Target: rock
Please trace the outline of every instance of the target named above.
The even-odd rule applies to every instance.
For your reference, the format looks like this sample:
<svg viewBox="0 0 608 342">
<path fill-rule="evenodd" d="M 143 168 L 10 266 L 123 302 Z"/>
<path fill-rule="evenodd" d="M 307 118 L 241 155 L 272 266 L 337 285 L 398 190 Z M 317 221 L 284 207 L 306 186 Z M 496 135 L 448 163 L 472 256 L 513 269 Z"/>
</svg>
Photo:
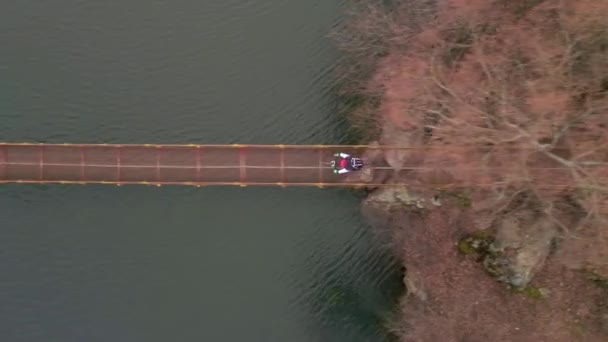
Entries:
<svg viewBox="0 0 608 342">
<path fill-rule="evenodd" d="M 395 207 L 409 206 L 421 209 L 425 207 L 425 200 L 412 192 L 403 186 L 382 188 L 375 191 L 364 201 L 370 204 L 388 209 Z"/>
<path fill-rule="evenodd" d="M 533 220 L 525 219 L 521 216 L 509 215 L 499 222 L 495 239 L 490 248 L 490 252 L 484 260 L 484 264 L 488 270 L 500 280 L 517 287 L 525 287 L 542 267 L 550 251 L 552 243 L 558 232 L 557 228 L 551 220 L 544 216 Z"/>
<path fill-rule="evenodd" d="M 390 123 L 384 125 L 382 132 L 381 143 L 384 146 L 413 147 L 417 147 L 422 146 L 424 133 L 421 129 L 405 130 L 400 129 Z M 422 155 L 420 151 L 411 149 L 389 149 L 384 151 L 384 158 L 389 165 L 396 171 L 402 170 L 407 160 L 408 164 L 419 163 Z M 420 159 L 417 163 L 412 159 Z"/>
<path fill-rule="evenodd" d="M 515 249 L 520 248 L 523 241 L 522 233 L 523 234 L 521 227 L 514 216 L 508 216 L 503 218 L 497 230 L 495 238 L 494 247 L 499 250 L 503 251 L 508 248 Z"/>
<path fill-rule="evenodd" d="M 428 295 L 422 285 L 422 282 L 418 278 L 420 277 L 415 276 L 412 271 L 405 273 L 403 280 L 406 288 L 409 294 L 414 296 L 418 298 L 419 300 L 423 301 L 427 301 Z"/>
<path fill-rule="evenodd" d="M 439 196 L 433 196 L 432 201 L 431 203 L 435 206 L 439 207 L 443 205 L 442 204 L 440 197 L 439 199 Z"/>
</svg>

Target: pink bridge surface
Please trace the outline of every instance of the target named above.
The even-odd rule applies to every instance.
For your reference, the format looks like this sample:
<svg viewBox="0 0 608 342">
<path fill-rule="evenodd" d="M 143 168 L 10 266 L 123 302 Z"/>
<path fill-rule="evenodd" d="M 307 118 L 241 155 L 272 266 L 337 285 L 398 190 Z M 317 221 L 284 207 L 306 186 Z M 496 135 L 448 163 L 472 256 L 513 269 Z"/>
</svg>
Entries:
<svg viewBox="0 0 608 342">
<path fill-rule="evenodd" d="M 467 160 L 483 154 L 473 153 L 473 146 L 455 146 L 432 150 L 423 148 L 355 145 L 146 145 L 106 144 L 58 144 L 0 143 L 0 183 L 15 183 L 104 184 L 179 185 L 202 186 L 210 185 L 307 186 L 329 187 L 334 186 L 348 187 L 405 185 L 411 187 L 430 186 L 437 188 L 462 187 L 498 187 L 515 182 L 526 182 L 549 188 L 564 188 L 572 185 L 570 170 L 566 168 L 552 165 L 544 166 L 523 167 L 518 163 L 522 151 L 504 149 L 501 153 L 501 158 L 490 160 Z M 377 154 L 372 150 L 384 155 L 400 156 L 399 170 L 394 170 L 384 162 L 367 161 L 363 173 L 371 171 L 371 182 L 363 182 L 364 177 L 333 174 L 330 162 L 334 159 L 333 154 L 339 152 L 360 156 Z M 607 175 L 605 166 L 589 166 L 585 171 L 605 182 Z M 385 176 L 398 171 L 401 183 L 384 183 Z M 455 160 L 431 158 L 438 156 L 457 156 Z M 419 158 L 400 158 L 416 155 L 424 155 L 424 166 Z M 443 177 L 447 172 L 458 180 L 451 184 L 450 177 Z M 467 161 L 457 165 L 454 160 Z M 407 152 L 394 154 L 399 150 Z"/>
<path fill-rule="evenodd" d="M 366 150 L 368 146 L 288 145 L 120 145 L 98 144 L 15 144 L 5 143 L 0 145 L 0 183 L 75 183 L 79 184 L 96 183 L 104 184 L 187 185 L 201 186 L 206 185 L 249 185 L 352 186 L 358 185 L 344 182 L 344 175 L 337 175 L 332 172 L 331 162 L 333 153 L 340 152 L 359 155 Z"/>
</svg>

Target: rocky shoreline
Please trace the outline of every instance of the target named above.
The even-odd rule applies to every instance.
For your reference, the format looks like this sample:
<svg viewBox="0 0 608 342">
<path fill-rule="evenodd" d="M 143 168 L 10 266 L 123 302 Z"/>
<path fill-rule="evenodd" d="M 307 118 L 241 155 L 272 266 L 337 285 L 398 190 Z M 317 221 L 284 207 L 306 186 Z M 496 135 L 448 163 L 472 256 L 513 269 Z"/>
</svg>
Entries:
<svg viewBox="0 0 608 342">
<path fill-rule="evenodd" d="M 556 255 L 555 244 L 558 234 L 558 229 L 544 218 L 535 218 L 526 202 L 495 219 L 486 230 L 480 230 L 474 199 L 463 193 L 394 186 L 396 187 L 368 188 L 369 194 L 362 204 L 362 211 L 367 221 L 376 229 L 391 235 L 393 253 L 402 261 L 405 271 L 403 281 L 408 293 L 399 302 L 399 321 L 387 324 L 392 332 L 402 341 L 604 341 L 608 335 L 608 291 L 589 279 L 589 273 L 565 267 Z M 349 180 L 358 183 L 365 181 L 372 182 L 401 183 L 413 174 L 396 170 L 388 172 L 353 174 Z M 363 157 L 378 163 L 391 165 L 391 157 L 374 152 Z"/>
<path fill-rule="evenodd" d="M 385 168 L 350 175 L 348 180 L 357 183 L 411 184 L 407 186 L 369 188 L 361 209 L 372 226 L 391 235 L 393 251 L 404 264 L 407 293 L 400 301 L 399 321 L 388 324 L 400 341 L 608 341 L 608 259 L 606 213 L 608 201 L 605 169 L 586 167 L 608 162 L 608 85 L 602 85 L 608 77 L 608 49 L 596 48 L 600 41 L 608 42 L 608 5 L 590 1 L 523 1 L 515 7 L 511 2 L 459 1 L 402 1 L 398 1 L 389 11 L 376 8 L 359 17 L 362 26 L 376 35 L 360 42 L 384 40 L 384 52 L 376 60 L 368 79 L 353 94 L 374 99 L 355 110 L 355 118 L 368 113 L 362 129 L 374 122 L 371 145 L 403 146 L 410 149 L 386 151 L 371 148 L 364 157 L 368 162 Z M 577 66 L 576 60 L 556 28 L 577 40 L 586 67 Z M 427 25 L 410 18 L 426 16 Z M 443 55 L 441 63 L 433 62 Z"/>
</svg>

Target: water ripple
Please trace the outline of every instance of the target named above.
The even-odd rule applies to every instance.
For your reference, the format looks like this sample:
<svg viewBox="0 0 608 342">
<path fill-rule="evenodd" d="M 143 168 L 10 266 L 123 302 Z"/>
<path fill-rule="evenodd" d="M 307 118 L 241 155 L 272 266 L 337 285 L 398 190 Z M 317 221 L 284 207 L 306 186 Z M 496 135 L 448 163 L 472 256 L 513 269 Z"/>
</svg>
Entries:
<svg viewBox="0 0 608 342">
<path fill-rule="evenodd" d="M 345 191 L 309 189 L 167 188 L 83 186 L 3 186 L 0 190 L 4 234 L 0 243 L 0 301 L 0 330 L 7 341 L 45 340 L 50 336 L 63 340 L 152 341 L 183 340 L 231 341 L 376 341 L 381 335 L 358 331 L 374 324 L 376 312 L 384 310 L 384 300 L 374 295 L 392 275 L 392 268 L 379 251 L 358 214 L 358 200 Z M 46 2 L 24 0 L 0 3 L 0 43 L 5 48 L 0 59 L 0 86 L 8 100 L 0 102 L 0 137 L 5 141 L 119 143 L 322 143 L 338 141 L 343 133 L 331 110 L 331 75 L 338 57 L 326 35 L 339 19 L 345 0 L 320 0 L 208 1 L 112 0 L 100 2 L 65 0 Z"/>
</svg>

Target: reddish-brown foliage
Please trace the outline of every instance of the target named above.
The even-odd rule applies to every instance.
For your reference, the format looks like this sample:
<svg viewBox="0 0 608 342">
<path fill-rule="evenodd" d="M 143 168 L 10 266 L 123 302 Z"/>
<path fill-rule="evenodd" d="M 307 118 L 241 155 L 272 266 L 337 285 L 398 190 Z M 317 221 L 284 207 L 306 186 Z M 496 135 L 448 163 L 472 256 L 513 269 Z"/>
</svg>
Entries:
<svg viewBox="0 0 608 342">
<path fill-rule="evenodd" d="M 568 269 L 557 262 L 550 261 L 533 283 L 534 287 L 548 292 L 541 300 L 525 294 L 516 294 L 484 274 L 482 267 L 473 261 L 474 256 L 462 256 L 452 244 L 464 233 L 471 230 L 468 219 L 456 210 L 446 209 L 433 212 L 430 216 L 425 217 L 404 213 L 400 217 L 403 231 L 401 239 L 400 252 L 407 265 L 407 283 L 413 291 L 402 302 L 402 321 L 392 327 L 401 337 L 401 341 L 414 342 L 456 341 L 529 342 L 545 341 L 558 342 L 584 341 L 593 342 L 604 341 L 608 328 L 606 319 L 598 306 L 608 304 L 605 292 L 583 277 L 579 272 Z"/>
<path fill-rule="evenodd" d="M 608 0 L 463 0 L 415 1 L 401 0 L 389 17 L 376 8 L 361 24 L 368 37 L 381 38 L 382 57 L 373 60 L 373 77 L 359 91 L 363 94 L 381 94 L 378 121 L 383 126 L 386 122 L 408 131 L 425 128 L 432 133 L 418 146 L 429 148 L 420 166 L 433 170 L 415 173 L 421 183 L 437 183 L 438 179 L 466 186 L 484 184 L 473 196 L 473 220 L 481 230 L 500 208 L 487 205 L 493 203 L 505 204 L 495 198 L 508 198 L 523 191 L 532 193 L 541 203 L 541 210 L 560 227 L 562 235 L 559 249 L 540 278 L 549 284 L 562 274 L 571 284 L 556 286 L 555 298 L 527 312 L 521 299 L 511 303 L 491 283 L 484 280 L 446 251 L 454 237 L 449 230 L 443 231 L 444 246 L 429 242 L 429 255 L 415 253 L 429 236 L 423 234 L 420 241 L 405 239 L 408 266 L 418 263 L 427 287 L 438 292 L 435 312 L 428 312 L 410 303 L 403 308 L 411 329 L 430 339 L 433 331 L 464 338 L 468 335 L 495 341 L 510 335 L 505 331 L 514 328 L 509 322 L 518 322 L 523 330 L 512 334 L 524 338 L 527 331 L 532 340 L 570 341 L 577 338 L 570 325 L 576 317 L 564 311 L 571 305 L 594 306 L 577 291 L 588 290 L 571 271 L 562 271 L 560 265 L 591 270 L 608 278 L 608 19 Z M 476 309 L 465 309 L 466 303 L 485 291 L 492 298 Z M 494 334 L 477 325 L 498 321 L 507 316 L 502 332 Z M 447 281 L 455 284 L 451 291 L 443 293 Z M 543 329 L 556 331 L 554 335 L 540 333 Z M 436 269 L 426 263 L 437 258 Z M 377 23 L 388 18 L 391 22 L 383 26 Z M 560 188 L 550 188 L 546 184 L 559 184 Z M 449 340 L 438 334 L 435 340 Z M 442 230 L 448 223 L 437 223 Z M 474 334 L 475 327 L 484 333 Z"/>
</svg>

